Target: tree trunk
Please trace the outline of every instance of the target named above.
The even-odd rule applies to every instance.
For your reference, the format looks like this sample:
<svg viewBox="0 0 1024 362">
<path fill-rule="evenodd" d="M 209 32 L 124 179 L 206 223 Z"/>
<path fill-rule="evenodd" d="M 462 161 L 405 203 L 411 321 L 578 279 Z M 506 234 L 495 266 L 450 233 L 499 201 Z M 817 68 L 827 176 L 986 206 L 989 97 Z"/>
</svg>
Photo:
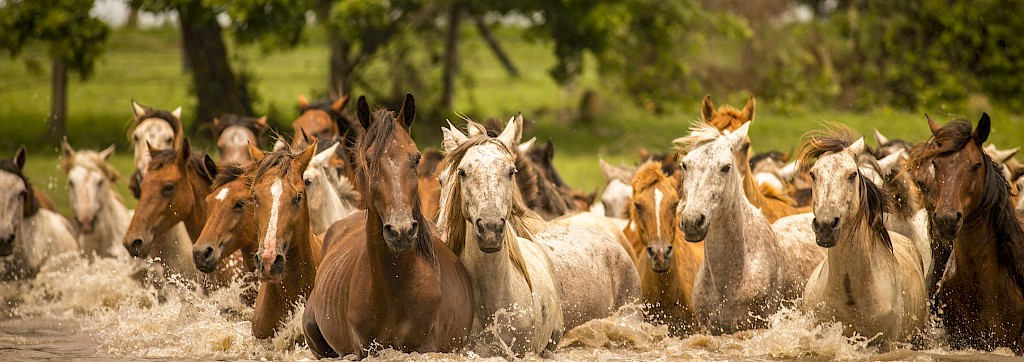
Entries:
<svg viewBox="0 0 1024 362">
<path fill-rule="evenodd" d="M 221 28 L 216 19 L 216 14 L 210 9 L 204 6 L 202 0 L 194 0 L 178 6 L 179 18 L 181 26 L 183 50 L 191 67 L 194 88 L 198 102 L 195 119 L 190 128 L 193 132 L 200 126 L 225 113 L 244 115 L 252 114 L 252 106 L 247 87 L 233 73 L 229 62 Z"/>
<path fill-rule="evenodd" d="M 451 110 L 454 90 L 454 80 L 458 72 L 458 55 L 459 31 L 461 8 L 459 1 L 453 1 L 450 8 L 448 32 L 446 38 L 445 53 L 443 73 L 443 91 L 440 103 L 440 111 L 445 112 Z"/>
<path fill-rule="evenodd" d="M 133 4 L 130 0 L 128 3 L 129 11 L 125 26 L 129 28 L 136 28 L 138 24 L 138 20 L 139 8 L 136 4 Z"/>
<path fill-rule="evenodd" d="M 351 86 L 350 77 L 354 68 L 354 65 L 349 57 L 351 46 L 347 40 L 341 36 L 339 28 L 329 20 L 331 7 L 335 4 L 333 0 L 322 0 L 317 8 L 317 19 L 322 25 L 326 27 L 329 50 L 329 66 L 328 93 L 339 96 L 343 96 L 344 87 L 349 87 L 351 92 Z"/>
<path fill-rule="evenodd" d="M 66 117 L 67 95 L 67 79 L 68 71 L 64 60 L 58 56 L 53 56 L 51 75 L 52 85 L 51 96 L 51 107 L 48 125 L 48 135 L 51 140 L 59 140 L 66 135 Z"/>
</svg>

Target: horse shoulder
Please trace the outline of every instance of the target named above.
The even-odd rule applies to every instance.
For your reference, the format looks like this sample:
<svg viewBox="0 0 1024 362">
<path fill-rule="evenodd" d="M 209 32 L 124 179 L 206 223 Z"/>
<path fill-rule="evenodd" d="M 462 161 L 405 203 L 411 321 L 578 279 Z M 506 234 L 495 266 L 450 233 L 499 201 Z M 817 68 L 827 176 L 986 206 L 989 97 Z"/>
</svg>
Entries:
<svg viewBox="0 0 1024 362">
<path fill-rule="evenodd" d="M 38 236 L 42 236 L 49 240 L 47 247 L 52 255 L 61 253 L 78 251 L 79 247 L 75 235 L 73 225 L 65 218 L 61 215 L 53 211 L 46 209 L 40 209 L 35 217 L 39 220 L 37 227 L 41 228 Z"/>
</svg>

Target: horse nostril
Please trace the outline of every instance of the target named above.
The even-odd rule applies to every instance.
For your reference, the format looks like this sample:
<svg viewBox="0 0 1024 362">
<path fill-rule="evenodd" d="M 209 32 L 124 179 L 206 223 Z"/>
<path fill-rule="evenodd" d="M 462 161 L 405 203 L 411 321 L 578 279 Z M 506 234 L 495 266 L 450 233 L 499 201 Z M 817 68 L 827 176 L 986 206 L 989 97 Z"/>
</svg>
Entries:
<svg viewBox="0 0 1024 362">
<path fill-rule="evenodd" d="M 648 246 L 646 249 L 648 255 L 652 257 L 655 256 L 655 252 L 653 247 Z"/>
<path fill-rule="evenodd" d="M 667 257 L 671 256 L 673 249 L 674 248 L 670 245 L 666 247 L 665 256 Z"/>
<path fill-rule="evenodd" d="M 273 263 L 271 267 L 271 274 L 277 274 L 283 271 L 285 266 L 286 258 L 282 255 L 278 254 L 275 258 Z"/>
<path fill-rule="evenodd" d="M 203 252 L 203 258 L 204 260 L 208 260 L 212 259 L 214 251 L 215 251 L 213 247 L 211 246 L 207 246 Z"/>
<path fill-rule="evenodd" d="M 418 222 L 414 221 L 413 221 L 410 226 L 409 230 L 407 234 L 410 238 L 414 238 L 417 236 L 418 232 Z"/>
<path fill-rule="evenodd" d="M 698 217 L 697 224 L 699 225 L 703 225 L 705 222 L 706 216 L 703 214 L 699 214 Z"/>
<path fill-rule="evenodd" d="M 477 229 L 482 231 L 484 227 L 481 218 L 477 218 L 479 219 L 476 219 L 475 223 L 474 223 Z"/>
<path fill-rule="evenodd" d="M 134 248 L 141 248 L 143 241 L 140 239 L 135 239 L 131 242 L 131 246 Z"/>
<path fill-rule="evenodd" d="M 393 238 L 397 237 L 397 233 L 393 227 L 392 225 L 388 224 L 384 226 L 384 230 L 385 236 L 389 238 Z"/>
<path fill-rule="evenodd" d="M 838 227 L 839 221 L 840 221 L 838 217 L 835 217 L 832 222 L 831 227 L 834 228 Z"/>
<path fill-rule="evenodd" d="M 956 214 L 956 221 L 960 221 L 962 218 L 962 212 L 958 211 Z"/>
</svg>

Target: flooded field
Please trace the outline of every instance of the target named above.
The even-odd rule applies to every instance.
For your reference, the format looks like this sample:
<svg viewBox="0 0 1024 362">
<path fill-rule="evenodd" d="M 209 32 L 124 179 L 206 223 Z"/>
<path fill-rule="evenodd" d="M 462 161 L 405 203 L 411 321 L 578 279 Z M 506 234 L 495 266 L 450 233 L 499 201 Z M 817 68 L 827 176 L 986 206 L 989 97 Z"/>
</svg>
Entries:
<svg viewBox="0 0 1024 362">
<path fill-rule="evenodd" d="M 292 322 L 286 332 L 273 340 L 259 341 L 252 337 L 249 321 L 252 311 L 239 301 L 240 282 L 207 295 L 172 281 L 163 293 L 140 284 L 133 276 L 144 267 L 140 262 L 103 259 L 91 263 L 75 255 L 52 260 L 34 280 L 0 284 L 0 296 L 4 301 L 3 318 L 0 322 L 0 360 L 76 359 L 81 360 L 136 360 L 149 359 L 172 360 L 308 360 L 313 358 L 304 346 L 293 347 L 293 340 L 300 336 L 298 324 Z M 683 339 L 668 337 L 666 327 L 643 322 L 638 316 L 639 306 L 622 310 L 616 316 L 588 323 L 567 333 L 554 359 L 564 361 L 621 361 L 792 360 L 1005 360 L 1016 359 L 1008 349 L 992 352 L 950 351 L 943 346 L 940 330 L 931 331 L 927 349 L 913 350 L 906 346 L 884 352 L 868 345 L 868 338 L 843 336 L 837 324 L 816 324 L 809 316 L 795 311 L 783 311 L 771 317 L 771 328 L 721 336 L 694 335 Z M 397 361 L 402 360 L 441 361 L 483 360 L 471 352 L 448 354 L 407 354 L 385 349 L 371 360 Z"/>
</svg>

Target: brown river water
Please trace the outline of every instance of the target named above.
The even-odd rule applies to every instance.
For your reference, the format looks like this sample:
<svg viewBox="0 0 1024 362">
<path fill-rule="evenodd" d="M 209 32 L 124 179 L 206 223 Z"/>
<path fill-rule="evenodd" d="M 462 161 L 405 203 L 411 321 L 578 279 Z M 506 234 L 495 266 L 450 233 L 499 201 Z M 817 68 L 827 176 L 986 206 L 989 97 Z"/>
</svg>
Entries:
<svg viewBox="0 0 1024 362">
<path fill-rule="evenodd" d="M 252 310 L 239 301 L 240 282 L 209 294 L 191 291 L 187 286 L 167 287 L 160 293 L 135 281 L 132 276 L 143 266 L 138 261 L 100 260 L 91 263 L 75 255 L 53 259 L 34 280 L 0 283 L 0 361 L 57 359 L 70 360 L 312 360 L 312 356 L 304 346 L 294 347 L 293 340 L 300 335 L 297 320 L 290 322 L 285 332 L 272 340 L 260 341 L 252 338 L 249 320 Z M 869 346 L 867 337 L 843 337 L 840 326 L 832 323 L 819 324 L 803 313 L 786 309 L 770 318 L 770 328 L 722 336 L 695 335 L 683 339 L 668 337 L 666 327 L 643 322 L 638 316 L 639 307 L 626 307 L 614 316 L 586 324 L 567 333 L 553 358 L 562 361 L 852 360 L 946 361 L 1017 360 L 1008 349 L 993 352 L 951 351 L 944 347 L 941 330 L 930 331 L 929 349 L 915 350 L 905 347 L 883 352 Z M 470 352 L 446 354 L 408 354 L 384 349 L 369 361 L 459 361 L 484 359 Z M 527 360 L 539 360 L 539 356 L 529 356 Z"/>
</svg>

